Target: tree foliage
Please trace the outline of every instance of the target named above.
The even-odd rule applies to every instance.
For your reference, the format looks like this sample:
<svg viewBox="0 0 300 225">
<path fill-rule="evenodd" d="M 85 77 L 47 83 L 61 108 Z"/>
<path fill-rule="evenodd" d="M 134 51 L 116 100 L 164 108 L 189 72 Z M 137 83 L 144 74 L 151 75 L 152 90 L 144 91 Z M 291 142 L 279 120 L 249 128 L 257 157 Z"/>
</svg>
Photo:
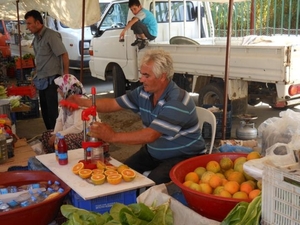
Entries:
<svg viewBox="0 0 300 225">
<path fill-rule="evenodd" d="M 254 0 L 253 21 L 254 27 L 251 27 L 251 1 L 243 2 L 235 2 L 233 6 L 232 27 L 232 36 L 240 36 L 252 34 L 264 34 L 268 35 L 278 33 L 298 34 L 298 30 L 300 23 L 300 0 Z M 211 3 L 212 17 L 214 21 L 216 35 L 221 36 L 225 36 L 228 24 L 228 3 Z"/>
</svg>

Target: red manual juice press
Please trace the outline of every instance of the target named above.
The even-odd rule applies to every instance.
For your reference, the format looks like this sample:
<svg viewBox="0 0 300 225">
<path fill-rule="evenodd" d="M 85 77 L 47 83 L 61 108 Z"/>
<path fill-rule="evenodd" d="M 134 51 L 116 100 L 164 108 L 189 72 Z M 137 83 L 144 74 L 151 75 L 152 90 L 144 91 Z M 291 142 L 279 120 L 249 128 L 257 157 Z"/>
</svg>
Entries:
<svg viewBox="0 0 300 225">
<path fill-rule="evenodd" d="M 90 116 L 93 116 L 93 122 L 97 121 L 96 120 L 97 113 L 96 102 L 96 88 L 94 87 L 91 88 L 92 100 L 92 106 L 83 110 L 82 113 L 81 118 L 83 122 L 83 124 L 84 138 L 82 142 L 82 146 L 84 150 L 84 158 L 83 163 L 87 164 L 91 164 L 92 163 L 91 158 L 91 151 L 88 151 L 88 148 L 95 148 L 99 147 L 103 145 L 103 142 L 98 140 L 94 140 L 94 138 L 91 138 L 90 137 L 88 141 L 87 128 L 87 123 L 90 119 L 89 115 Z"/>
</svg>

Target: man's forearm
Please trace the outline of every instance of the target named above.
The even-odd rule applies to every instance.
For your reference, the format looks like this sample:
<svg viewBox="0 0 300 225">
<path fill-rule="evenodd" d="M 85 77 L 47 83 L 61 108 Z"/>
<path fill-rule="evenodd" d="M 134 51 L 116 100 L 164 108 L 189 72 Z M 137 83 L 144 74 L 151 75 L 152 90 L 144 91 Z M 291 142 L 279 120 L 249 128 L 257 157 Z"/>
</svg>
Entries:
<svg viewBox="0 0 300 225">
<path fill-rule="evenodd" d="M 128 132 L 117 132 L 112 136 L 110 138 L 108 141 L 108 142 L 115 143 L 130 144 L 134 145 L 141 144 L 145 144 L 150 143 L 154 141 L 160 137 L 161 135 L 160 133 L 156 131 L 151 128 L 144 128 L 139 130 Z"/>
<path fill-rule="evenodd" d="M 63 66 L 63 74 L 69 74 L 69 59 L 67 51 L 66 54 L 65 52 L 62 56 Z"/>
</svg>

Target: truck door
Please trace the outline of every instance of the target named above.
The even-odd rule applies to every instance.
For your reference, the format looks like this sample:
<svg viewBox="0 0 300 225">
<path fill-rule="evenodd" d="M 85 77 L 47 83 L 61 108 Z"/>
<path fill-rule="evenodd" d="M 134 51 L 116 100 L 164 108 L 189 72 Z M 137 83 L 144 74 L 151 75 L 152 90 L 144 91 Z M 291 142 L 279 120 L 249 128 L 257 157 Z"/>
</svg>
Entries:
<svg viewBox="0 0 300 225">
<path fill-rule="evenodd" d="M 129 51 L 126 50 L 127 45 L 126 44 L 127 41 L 132 41 L 131 39 L 124 42 L 123 43 L 119 42 L 119 36 L 122 30 L 125 26 L 127 22 L 128 10 L 128 1 L 122 2 L 117 2 L 110 5 L 103 17 L 100 23 L 96 34 L 93 39 L 92 44 L 93 54 L 93 58 L 90 62 L 90 67 L 91 71 L 97 71 L 96 76 L 101 79 L 105 79 L 105 73 L 108 65 L 117 64 L 122 68 L 126 67 L 128 61 L 136 57 L 134 53 L 135 48 L 128 49 Z"/>
</svg>

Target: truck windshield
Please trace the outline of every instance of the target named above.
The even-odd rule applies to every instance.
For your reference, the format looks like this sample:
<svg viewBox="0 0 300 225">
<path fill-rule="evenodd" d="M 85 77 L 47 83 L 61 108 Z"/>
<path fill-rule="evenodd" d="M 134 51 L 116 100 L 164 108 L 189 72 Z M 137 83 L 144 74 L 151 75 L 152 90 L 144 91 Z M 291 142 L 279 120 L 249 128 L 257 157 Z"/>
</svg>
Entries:
<svg viewBox="0 0 300 225">
<path fill-rule="evenodd" d="M 101 24 L 99 30 L 104 31 L 108 29 L 121 28 L 125 27 L 128 14 L 128 2 L 121 3 L 117 3 L 112 5 L 106 14 L 104 19 L 103 19 Z M 155 1 L 155 11 L 156 18 L 158 23 L 169 23 L 169 3 L 164 1 Z M 180 22 L 184 21 L 184 3 L 181 1 L 171 1 L 171 18 L 172 22 Z M 186 21 L 194 21 L 195 17 L 194 13 L 195 11 L 195 7 L 191 1 L 186 1 Z M 150 8 L 151 12 L 153 12 L 153 3 L 151 3 Z"/>
<path fill-rule="evenodd" d="M 125 27 L 126 22 L 128 13 L 128 2 L 125 2 L 121 3 L 117 3 L 112 5 L 106 14 L 100 26 L 100 30 L 103 31 L 107 29 L 116 28 L 120 28 Z"/>
<path fill-rule="evenodd" d="M 169 22 L 169 3 L 167 2 L 162 2 L 156 1 L 158 2 L 155 2 L 156 19 L 158 23 L 165 23 Z M 184 20 L 184 2 L 180 1 L 172 1 L 171 4 L 171 21 L 174 22 L 183 22 Z M 193 13 L 195 9 L 193 4 L 191 1 L 187 1 L 186 4 L 186 21 L 191 21 L 195 20 Z M 150 10 L 153 14 L 153 3 L 152 2 L 150 6 Z"/>
</svg>

